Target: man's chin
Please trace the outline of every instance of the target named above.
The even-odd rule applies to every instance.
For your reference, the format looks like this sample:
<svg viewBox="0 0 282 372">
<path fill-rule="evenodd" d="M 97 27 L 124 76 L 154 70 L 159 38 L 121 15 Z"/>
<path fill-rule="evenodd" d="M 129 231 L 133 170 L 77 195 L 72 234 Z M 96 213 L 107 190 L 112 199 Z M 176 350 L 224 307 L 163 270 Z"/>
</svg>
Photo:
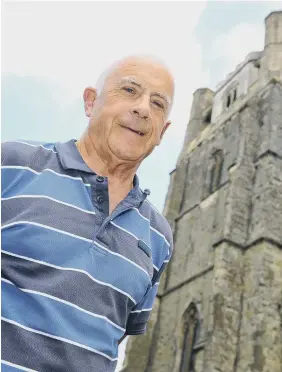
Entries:
<svg viewBox="0 0 282 372">
<path fill-rule="evenodd" d="M 130 162 L 135 163 L 139 163 L 143 158 L 143 154 L 136 154 L 136 152 L 133 153 L 125 151 L 121 149 L 115 149 L 115 150 L 111 152 L 115 155 L 115 157 L 122 161 Z"/>
<path fill-rule="evenodd" d="M 136 151 L 136 149 L 132 149 L 130 148 L 126 149 L 125 146 L 109 146 L 112 153 L 115 157 L 121 161 L 136 163 L 137 164 L 141 162 L 147 155 L 148 154 L 145 154 L 141 151 Z"/>
</svg>

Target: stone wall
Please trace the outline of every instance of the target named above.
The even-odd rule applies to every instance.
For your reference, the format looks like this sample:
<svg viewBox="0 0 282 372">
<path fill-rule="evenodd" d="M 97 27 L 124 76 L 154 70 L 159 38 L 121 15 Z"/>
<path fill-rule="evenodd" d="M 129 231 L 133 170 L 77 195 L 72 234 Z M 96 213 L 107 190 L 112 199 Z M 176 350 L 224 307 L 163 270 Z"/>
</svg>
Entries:
<svg viewBox="0 0 282 372">
<path fill-rule="evenodd" d="M 262 241 L 247 250 L 244 256 L 244 283 L 243 300 L 242 317 L 239 337 L 240 345 L 236 368 L 236 372 L 250 371 L 253 372 L 282 372 L 282 314 L 281 310 L 282 306 L 282 249 L 273 244 Z"/>
<path fill-rule="evenodd" d="M 278 244 L 282 243 L 282 171 L 282 87 L 279 83 L 268 87 L 262 95 L 261 105 L 260 136 L 260 145 L 258 154 L 255 162 L 256 172 L 253 188 L 252 215 L 251 230 L 249 240 L 249 245 L 258 239 L 265 238 L 273 240 Z"/>
</svg>

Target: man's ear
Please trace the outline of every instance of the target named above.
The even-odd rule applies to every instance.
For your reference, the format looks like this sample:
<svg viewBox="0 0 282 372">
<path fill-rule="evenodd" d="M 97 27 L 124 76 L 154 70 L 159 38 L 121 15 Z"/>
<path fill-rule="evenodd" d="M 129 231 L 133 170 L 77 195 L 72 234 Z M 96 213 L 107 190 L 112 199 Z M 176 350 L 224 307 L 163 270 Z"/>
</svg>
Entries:
<svg viewBox="0 0 282 372">
<path fill-rule="evenodd" d="M 168 121 L 163 128 L 160 136 L 160 139 L 157 145 L 158 145 L 160 144 L 164 134 L 169 126 L 171 125 L 171 121 Z"/>
<path fill-rule="evenodd" d="M 84 104 L 84 108 L 86 116 L 90 118 L 91 114 L 97 95 L 97 93 L 96 89 L 90 87 L 86 87 L 83 94 Z"/>
</svg>

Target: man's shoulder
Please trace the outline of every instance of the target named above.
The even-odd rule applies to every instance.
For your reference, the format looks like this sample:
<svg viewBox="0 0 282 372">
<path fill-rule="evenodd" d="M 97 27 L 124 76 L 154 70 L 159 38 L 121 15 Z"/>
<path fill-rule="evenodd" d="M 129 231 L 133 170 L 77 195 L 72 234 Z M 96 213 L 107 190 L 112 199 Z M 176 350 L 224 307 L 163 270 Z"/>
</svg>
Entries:
<svg viewBox="0 0 282 372">
<path fill-rule="evenodd" d="M 169 223 L 168 222 L 164 215 L 159 211 L 157 209 L 151 202 L 146 199 L 145 203 L 143 204 L 143 208 L 144 214 L 145 214 L 149 217 L 150 223 L 151 228 L 156 232 L 164 237 L 164 239 L 165 243 L 169 246 L 171 251 L 173 248 L 173 239 L 172 230 Z"/>
<path fill-rule="evenodd" d="M 30 164 L 31 160 L 37 157 L 48 157 L 52 153 L 56 153 L 55 147 L 55 143 L 49 143 L 41 141 L 18 140 L 10 141 L 6 141 L 1 143 L 1 162 L 2 166 L 27 166 Z"/>
</svg>

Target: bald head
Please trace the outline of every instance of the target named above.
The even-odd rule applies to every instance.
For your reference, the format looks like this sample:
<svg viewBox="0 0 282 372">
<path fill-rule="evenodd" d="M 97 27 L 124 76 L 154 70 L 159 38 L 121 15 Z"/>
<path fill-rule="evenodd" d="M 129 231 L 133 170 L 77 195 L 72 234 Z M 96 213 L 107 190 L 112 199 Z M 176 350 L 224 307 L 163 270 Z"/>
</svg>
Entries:
<svg viewBox="0 0 282 372">
<path fill-rule="evenodd" d="M 158 57 L 151 55 L 131 55 L 123 58 L 113 63 L 105 70 L 101 74 L 98 79 L 96 83 L 96 89 L 98 96 L 102 91 L 104 86 L 108 79 L 120 68 L 124 67 L 128 64 L 133 65 L 151 64 L 153 66 L 157 66 L 166 72 L 172 83 L 173 89 L 173 94 L 170 100 L 172 106 L 174 94 L 175 87 L 174 86 L 174 80 L 172 74 L 170 70 L 163 60 Z"/>
</svg>

